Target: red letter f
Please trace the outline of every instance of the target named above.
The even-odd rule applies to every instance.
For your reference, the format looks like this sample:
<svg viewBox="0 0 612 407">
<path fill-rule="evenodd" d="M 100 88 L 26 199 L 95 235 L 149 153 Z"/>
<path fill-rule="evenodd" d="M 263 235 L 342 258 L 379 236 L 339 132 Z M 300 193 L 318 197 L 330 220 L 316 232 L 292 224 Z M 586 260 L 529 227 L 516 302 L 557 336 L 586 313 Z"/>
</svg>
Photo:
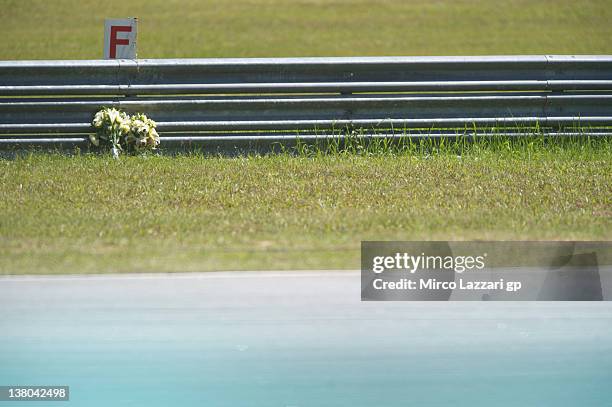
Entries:
<svg viewBox="0 0 612 407">
<path fill-rule="evenodd" d="M 112 59 L 116 59 L 116 49 L 117 45 L 129 45 L 129 39 L 117 39 L 117 32 L 131 32 L 132 30 L 131 26 L 111 26 L 110 39 L 110 53 L 109 57 Z"/>
</svg>

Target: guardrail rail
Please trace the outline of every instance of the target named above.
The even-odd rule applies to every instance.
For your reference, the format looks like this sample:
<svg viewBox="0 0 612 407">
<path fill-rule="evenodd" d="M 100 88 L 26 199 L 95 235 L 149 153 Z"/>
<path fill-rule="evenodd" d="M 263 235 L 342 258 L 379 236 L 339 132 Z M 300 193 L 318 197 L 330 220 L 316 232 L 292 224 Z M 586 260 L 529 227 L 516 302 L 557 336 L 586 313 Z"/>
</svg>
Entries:
<svg viewBox="0 0 612 407">
<path fill-rule="evenodd" d="M 67 61 L 0 61 L 0 145 L 87 145 L 93 116 L 101 107 L 117 107 L 130 113 L 143 112 L 157 122 L 162 142 L 193 143 L 215 141 L 289 140 L 336 136 L 355 129 L 370 137 L 444 137 L 486 129 L 514 135 L 537 131 L 557 135 L 576 134 L 609 137 L 612 125 L 612 56 L 482 56 L 478 57 L 385 57 L 339 58 L 93 60 Z"/>
</svg>

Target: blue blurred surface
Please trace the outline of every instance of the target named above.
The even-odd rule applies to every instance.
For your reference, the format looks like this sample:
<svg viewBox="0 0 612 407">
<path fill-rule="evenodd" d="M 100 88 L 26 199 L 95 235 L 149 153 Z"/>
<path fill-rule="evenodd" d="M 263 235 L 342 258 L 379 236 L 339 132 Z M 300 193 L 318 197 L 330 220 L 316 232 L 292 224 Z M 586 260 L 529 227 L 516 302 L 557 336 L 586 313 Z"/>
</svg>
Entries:
<svg viewBox="0 0 612 407">
<path fill-rule="evenodd" d="M 612 406 L 612 302 L 498 302 L 359 302 L 360 274 L 351 272 L 255 273 L 68 277 L 16 277 L 0 279 L 0 385 L 70 385 L 70 402 L 35 402 L 36 406 L 315 406 Z M 0 402 L 0 406 L 25 406 L 24 402 Z"/>
</svg>

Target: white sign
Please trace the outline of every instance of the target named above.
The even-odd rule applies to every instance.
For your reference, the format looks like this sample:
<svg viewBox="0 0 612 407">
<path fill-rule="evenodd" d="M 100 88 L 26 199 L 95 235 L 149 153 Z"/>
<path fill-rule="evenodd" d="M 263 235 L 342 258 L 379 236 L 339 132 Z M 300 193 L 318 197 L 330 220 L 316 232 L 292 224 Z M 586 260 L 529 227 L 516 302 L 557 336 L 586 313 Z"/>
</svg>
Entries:
<svg viewBox="0 0 612 407">
<path fill-rule="evenodd" d="M 137 18 L 129 18 L 125 19 L 105 19 L 104 44 L 104 59 L 137 59 Z"/>
</svg>

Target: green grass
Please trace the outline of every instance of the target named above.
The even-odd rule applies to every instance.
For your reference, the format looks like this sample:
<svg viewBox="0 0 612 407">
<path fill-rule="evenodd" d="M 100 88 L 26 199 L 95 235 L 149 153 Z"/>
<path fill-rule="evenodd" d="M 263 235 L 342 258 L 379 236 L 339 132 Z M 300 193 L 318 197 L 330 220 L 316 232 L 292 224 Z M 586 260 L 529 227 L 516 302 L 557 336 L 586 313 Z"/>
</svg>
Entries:
<svg viewBox="0 0 612 407">
<path fill-rule="evenodd" d="M 146 58 L 202 57 L 267 57 L 300 56 L 541 54 L 612 54 L 612 5 L 610 0 L 510 0 L 502 2 L 491 0 L 401 0 L 368 1 L 358 0 L 239 0 L 229 1 L 193 0 L 105 0 L 3 0 L 0 9 L 0 36 L 0 59 L 67 59 L 100 58 L 102 53 L 103 18 L 139 16 L 139 57 Z"/>
<path fill-rule="evenodd" d="M 610 239 L 612 235 L 612 143 L 608 140 L 593 142 L 546 143 L 539 139 L 521 142 L 505 141 L 436 147 L 393 149 L 381 154 L 379 147 L 332 153 L 319 149 L 297 156 L 286 154 L 232 158 L 191 155 L 130 157 L 114 160 L 107 156 L 32 154 L 0 163 L 0 273 L 75 273 L 145 271 L 195 271 L 231 269 L 267 269 L 358 268 L 360 240 L 481 239 Z"/>
</svg>

